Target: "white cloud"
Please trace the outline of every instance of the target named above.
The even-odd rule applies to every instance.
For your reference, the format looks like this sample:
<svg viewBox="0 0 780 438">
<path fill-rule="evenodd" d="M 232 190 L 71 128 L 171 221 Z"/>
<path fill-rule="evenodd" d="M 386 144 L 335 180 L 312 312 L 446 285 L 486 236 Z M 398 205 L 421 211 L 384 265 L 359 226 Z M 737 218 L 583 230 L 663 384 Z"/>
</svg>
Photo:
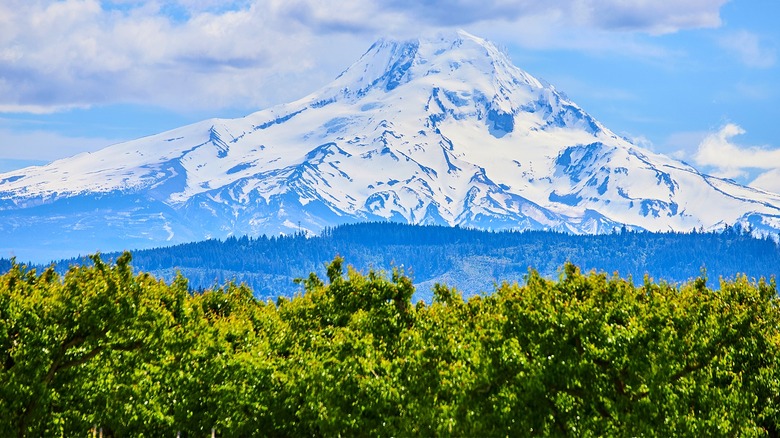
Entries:
<svg viewBox="0 0 780 438">
<path fill-rule="evenodd" d="M 750 183 L 751 186 L 762 189 L 772 192 L 780 194 L 780 168 L 776 169 L 773 169 L 765 172 L 760 175 Z"/>
<path fill-rule="evenodd" d="M 758 35 L 747 31 L 739 31 L 727 35 L 718 40 L 721 46 L 736 56 L 747 66 L 759 68 L 768 68 L 774 66 L 776 62 L 776 52 L 774 48 L 763 46 Z"/>
<path fill-rule="evenodd" d="M 702 140 L 694 157 L 698 164 L 716 167 L 723 169 L 731 168 L 736 169 L 750 168 L 769 169 L 777 167 L 780 162 L 780 149 L 771 149 L 754 146 L 739 146 L 732 142 L 732 138 L 747 132 L 738 125 L 733 123 L 728 123 L 717 132 L 709 135 Z"/>
<path fill-rule="evenodd" d="M 718 27 L 721 23 L 719 12 L 721 6 L 729 0 L 685 0 L 681 1 L 665 0 L 586 0 L 582 2 L 589 7 L 590 14 L 589 19 L 601 28 L 645 31 L 656 34 L 672 33 L 684 29 Z"/>
<path fill-rule="evenodd" d="M 524 17 L 541 17 L 553 15 L 561 18 L 565 21 L 602 29 L 638 31 L 658 34 L 675 32 L 682 29 L 709 27 L 717 27 L 721 23 L 719 13 L 720 8 L 728 0 L 635 0 L 631 1 L 619 0 L 550 0 L 542 2 L 535 0 L 457 0 L 437 0 L 422 2 L 415 0 L 393 0 L 386 3 L 388 7 L 397 11 L 405 11 L 429 23 L 449 26 L 471 24 L 481 21 L 492 20 L 514 21 Z"/>
<path fill-rule="evenodd" d="M 703 139 L 693 157 L 697 165 L 713 168 L 716 175 L 728 178 L 743 178 L 749 175 L 749 171 L 758 169 L 764 171 L 748 185 L 780 193 L 780 179 L 775 178 L 780 175 L 780 148 L 773 148 L 753 146 L 744 146 L 738 145 L 732 141 L 733 137 L 744 134 L 745 130 L 738 125 L 729 122 L 717 132 L 709 135 Z"/>
<path fill-rule="evenodd" d="M 470 27 L 511 30 L 514 41 L 532 46 L 545 38 L 547 46 L 588 47 L 612 46 L 621 51 L 650 54 L 658 48 L 637 43 L 624 32 L 660 33 L 720 25 L 719 9 L 726 0 L 636 0 L 552 0 L 545 2 L 526 0 L 387 1 L 343 0 L 337 4 L 315 0 L 165 0 L 151 1 L 129 0 L 70 0 L 54 1 L 6 0 L 0 4 L 0 112 L 48 112 L 63 109 L 121 102 L 158 105 L 176 109 L 233 108 L 260 108 L 302 96 L 330 80 L 359 56 L 378 35 L 403 36 L 438 27 Z M 613 38 L 615 29 L 623 32 L 622 38 Z"/>
<path fill-rule="evenodd" d="M 6 111 L 24 112 L 30 108 L 50 107 L 55 109 L 118 102 L 148 102 L 174 108 L 241 106 L 255 107 L 303 95 L 289 85 L 305 74 L 311 80 L 325 82 L 313 68 L 316 64 L 331 78 L 363 49 L 364 41 L 355 41 L 355 53 L 327 58 L 325 44 L 306 29 L 291 29 L 275 16 L 276 9 L 258 4 L 217 12 L 191 8 L 183 18 L 166 15 L 160 6 L 124 4 L 122 9 L 105 9 L 95 0 L 67 0 L 59 2 L 29 2 L 16 0 L 0 6 L 0 17 L 10 17 L 0 37 L 0 74 L 0 107 Z M 343 42 L 336 36 L 332 41 Z"/>
</svg>

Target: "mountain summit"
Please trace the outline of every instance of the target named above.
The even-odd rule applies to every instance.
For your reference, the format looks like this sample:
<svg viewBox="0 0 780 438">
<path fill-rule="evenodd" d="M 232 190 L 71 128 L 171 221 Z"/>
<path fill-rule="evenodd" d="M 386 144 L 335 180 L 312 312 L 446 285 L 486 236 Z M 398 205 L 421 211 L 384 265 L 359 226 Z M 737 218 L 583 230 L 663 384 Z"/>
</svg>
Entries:
<svg viewBox="0 0 780 438">
<path fill-rule="evenodd" d="M 646 150 L 613 133 L 561 93 L 513 65 L 504 53 L 488 42 L 463 31 L 408 41 L 380 40 L 328 86 L 304 98 L 233 120 L 213 119 L 48 164 L 0 174 L 0 251 L 41 258 L 102 250 L 150 247 L 214 237 L 320 231 L 325 227 L 343 223 L 380 220 L 497 229 L 547 229 L 578 233 L 610 232 L 617 227 L 651 230 L 717 229 L 737 223 L 761 233 L 780 230 L 780 196 L 702 174 L 689 165 Z"/>
</svg>

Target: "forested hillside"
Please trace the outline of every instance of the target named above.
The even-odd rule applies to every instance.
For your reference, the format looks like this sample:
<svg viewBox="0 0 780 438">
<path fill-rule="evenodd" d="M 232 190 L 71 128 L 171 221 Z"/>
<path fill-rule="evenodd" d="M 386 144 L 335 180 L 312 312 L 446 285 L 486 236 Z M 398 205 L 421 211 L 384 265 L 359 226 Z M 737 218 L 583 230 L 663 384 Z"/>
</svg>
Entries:
<svg viewBox="0 0 780 438">
<path fill-rule="evenodd" d="M 178 270 L 188 278 L 193 289 L 208 288 L 233 280 L 245 283 L 260 297 L 275 298 L 280 295 L 291 296 L 302 289 L 292 281 L 313 272 L 321 276 L 325 274 L 325 266 L 338 254 L 361 270 L 373 269 L 389 271 L 398 266 L 413 279 L 418 291 L 414 298 L 430 301 L 434 283 L 442 283 L 460 288 L 468 296 L 492 290 L 492 284 L 504 281 L 521 282 L 531 266 L 545 277 L 555 278 L 567 260 L 589 271 L 593 269 L 632 278 L 636 284 L 641 284 L 646 273 L 656 281 L 683 282 L 700 276 L 704 268 L 711 283 L 716 285 L 720 277 L 733 278 L 738 274 L 745 274 L 750 278 L 769 278 L 780 273 L 780 249 L 772 239 L 755 239 L 743 230 L 731 228 L 721 233 L 642 233 L 620 230 L 608 235 L 574 235 L 544 231 L 494 232 L 435 226 L 416 226 L 384 222 L 346 225 L 330 229 L 320 236 L 310 237 L 302 235 L 250 238 L 230 238 L 225 241 L 213 240 L 134 252 L 134 263 L 137 268 L 169 280 L 173 280 Z M 61 274 L 72 263 L 84 263 L 82 258 L 58 263 Z M 109 260 L 120 254 L 106 254 Z"/>
<path fill-rule="evenodd" d="M 233 285 L 193 294 L 183 276 L 169 283 L 132 270 L 129 252 L 110 265 L 93 256 L 90 266 L 73 266 L 62 278 L 52 267 L 38 273 L 14 264 L 0 279 L 0 428 L 6 436 L 86 436 L 97 426 L 105 436 L 207 436 L 213 428 L 223 437 L 292 436 L 777 436 L 780 431 L 780 303 L 774 283 L 748 281 L 744 276 L 709 289 L 701 278 L 679 287 L 648 282 L 640 285 L 604 274 L 582 274 L 575 265 L 566 264 L 558 280 L 548 280 L 531 270 L 523 286 L 504 284 L 488 295 L 464 300 L 456 289 L 435 287 L 432 303 L 410 301 L 415 290 L 409 278 L 396 271 L 386 276 L 343 269 L 343 259 L 330 262 L 324 280 L 312 273 L 301 282 L 307 293 L 290 299 L 259 301 L 250 289 Z"/>
</svg>

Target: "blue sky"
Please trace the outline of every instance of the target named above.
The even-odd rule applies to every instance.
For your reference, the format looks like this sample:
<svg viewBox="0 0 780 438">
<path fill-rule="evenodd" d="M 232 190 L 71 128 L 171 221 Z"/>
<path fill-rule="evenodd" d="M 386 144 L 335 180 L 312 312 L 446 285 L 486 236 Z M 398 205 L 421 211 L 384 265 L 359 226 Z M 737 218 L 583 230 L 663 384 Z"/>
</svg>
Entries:
<svg viewBox="0 0 780 438">
<path fill-rule="evenodd" d="M 213 117 L 238 117 L 272 105 L 296 99 L 323 86 L 354 61 L 379 37 L 411 38 L 422 32 L 459 28 L 488 39 L 505 49 L 517 66 L 549 82 L 614 131 L 654 151 L 669 154 L 707 172 L 780 193 L 780 108 L 780 31 L 775 23 L 780 14 L 780 2 L 773 0 L 510 0 L 407 0 L 323 2 L 319 0 L 148 0 L 66 0 L 62 1 L 4 0 L 0 6 L 0 171 L 61 158 Z"/>
</svg>

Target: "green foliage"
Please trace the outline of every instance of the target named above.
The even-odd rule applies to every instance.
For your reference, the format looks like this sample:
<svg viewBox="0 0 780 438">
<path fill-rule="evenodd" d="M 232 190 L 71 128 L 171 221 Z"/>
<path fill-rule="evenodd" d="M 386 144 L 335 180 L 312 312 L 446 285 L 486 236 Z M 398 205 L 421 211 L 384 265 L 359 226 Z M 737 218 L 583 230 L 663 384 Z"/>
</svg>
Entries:
<svg viewBox="0 0 780 438">
<path fill-rule="evenodd" d="M 777 436 L 780 429 L 780 303 L 774 281 L 751 282 L 743 276 L 709 290 L 703 277 L 680 287 L 646 280 L 644 285 L 601 273 L 583 274 L 575 265 L 565 264 L 557 281 L 530 270 L 523 285 L 503 283 L 492 294 L 464 299 L 458 290 L 436 284 L 433 302 L 412 304 L 413 284 L 401 271 L 359 273 L 337 258 L 326 267 L 327 283 L 313 273 L 301 281 L 306 293 L 292 298 L 263 303 L 245 286 L 232 284 L 192 295 L 183 276 L 167 284 L 146 274 L 133 274 L 127 252 L 110 265 L 92 256 L 93 266 L 73 266 L 62 278 L 51 268 L 38 273 L 15 263 L 0 279 L 0 429 L 19 436 L 83 436 L 96 424 L 115 436 L 208 435 L 213 427 L 223 436 L 387 435 L 402 436 L 612 435 L 625 436 Z"/>
</svg>

